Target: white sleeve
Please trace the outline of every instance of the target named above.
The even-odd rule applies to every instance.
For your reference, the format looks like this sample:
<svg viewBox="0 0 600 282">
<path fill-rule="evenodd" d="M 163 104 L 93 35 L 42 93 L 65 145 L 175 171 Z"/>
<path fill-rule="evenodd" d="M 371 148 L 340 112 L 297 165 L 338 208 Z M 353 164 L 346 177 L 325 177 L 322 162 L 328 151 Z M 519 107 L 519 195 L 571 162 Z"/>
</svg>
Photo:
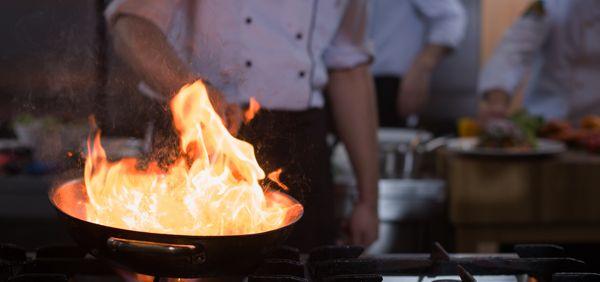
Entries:
<svg viewBox="0 0 600 282">
<path fill-rule="evenodd" d="M 346 9 L 337 32 L 331 44 L 325 50 L 323 56 L 324 63 L 328 68 L 337 69 L 351 68 L 362 64 L 369 63 L 372 59 L 372 48 L 367 36 L 367 0 L 351 0 Z"/>
<path fill-rule="evenodd" d="M 429 31 L 427 38 L 428 43 L 440 45 L 452 48 L 456 48 L 460 43 L 464 37 L 466 32 L 467 18 L 465 9 L 459 0 L 412 0 L 412 3 L 421 14 L 426 18 Z"/>
<path fill-rule="evenodd" d="M 485 65 L 480 73 L 478 89 L 478 93 L 482 94 L 488 91 L 496 89 L 503 90 L 510 94 L 513 93 L 527 70 L 533 63 L 537 54 L 546 40 L 549 30 L 548 19 L 532 16 L 523 16 L 514 23 L 506 33 L 489 60 Z"/>
<path fill-rule="evenodd" d="M 163 33 L 167 34 L 172 20 L 175 13 L 176 8 L 181 4 L 179 0 L 114 0 L 109 5 L 104 12 L 109 28 L 113 25 L 120 16 L 125 15 L 130 15 L 142 18 L 151 22 L 157 26 Z"/>
</svg>

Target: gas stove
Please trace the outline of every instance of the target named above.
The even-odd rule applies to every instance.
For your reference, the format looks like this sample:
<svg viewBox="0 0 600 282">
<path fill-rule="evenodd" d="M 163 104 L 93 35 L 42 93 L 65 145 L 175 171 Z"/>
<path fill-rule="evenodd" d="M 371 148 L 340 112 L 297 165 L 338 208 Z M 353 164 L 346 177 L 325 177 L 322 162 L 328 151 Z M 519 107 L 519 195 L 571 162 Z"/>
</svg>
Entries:
<svg viewBox="0 0 600 282">
<path fill-rule="evenodd" d="M 442 246 L 436 243 L 430 253 L 414 254 L 394 254 L 374 256 L 364 256 L 362 247 L 352 246 L 326 246 L 315 249 L 308 254 L 302 254 L 296 249 L 289 247 L 280 247 L 270 253 L 255 272 L 247 277 L 229 278 L 201 278 L 189 281 L 240 281 L 257 282 L 294 281 L 319 281 L 336 282 L 359 281 L 365 282 L 392 281 L 396 282 L 415 281 L 549 281 L 555 282 L 572 281 L 600 281 L 600 274 L 586 273 L 586 266 L 584 262 L 571 258 L 564 257 L 564 250 L 558 245 L 517 245 L 513 254 L 450 254 L 444 250 Z M 103 260 L 94 258 L 78 247 L 65 245 L 44 247 L 33 251 L 27 251 L 17 246 L 9 244 L 0 244 L 0 281 L 131 281 L 137 278 L 143 277 L 142 281 L 172 281 L 164 278 L 156 278 L 140 276 L 120 269 Z"/>
</svg>

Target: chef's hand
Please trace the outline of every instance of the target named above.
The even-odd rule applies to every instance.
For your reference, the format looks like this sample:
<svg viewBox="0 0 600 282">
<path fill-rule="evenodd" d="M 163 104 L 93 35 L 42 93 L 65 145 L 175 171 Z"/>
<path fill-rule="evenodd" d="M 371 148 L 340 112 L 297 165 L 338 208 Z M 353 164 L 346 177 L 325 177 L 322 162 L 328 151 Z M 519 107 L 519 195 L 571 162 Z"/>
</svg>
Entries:
<svg viewBox="0 0 600 282">
<path fill-rule="evenodd" d="M 506 118 L 509 112 L 510 98 L 509 94 L 506 91 L 497 89 L 498 90 L 492 90 L 485 93 L 484 92 L 484 96 L 479 105 L 479 118 L 481 122 L 485 123 L 490 120 L 495 119 L 499 119 Z"/>
<path fill-rule="evenodd" d="M 349 232 L 350 230 L 350 244 L 359 245 L 367 247 L 377 240 L 378 236 L 379 220 L 376 205 L 358 202 L 354 207 L 350 221 Z"/>
<path fill-rule="evenodd" d="M 230 103 L 227 102 L 223 94 L 217 89 L 209 83 L 205 83 L 206 88 L 212 105 L 216 112 L 221 118 L 224 124 L 227 128 L 231 134 L 235 136 L 239 130 L 241 123 L 243 119 L 243 114 L 241 109 L 238 104 Z"/>
<path fill-rule="evenodd" d="M 399 115 L 403 117 L 419 113 L 425 105 L 428 99 L 432 72 L 429 68 L 424 67 L 418 64 L 414 64 L 408 71 L 403 78 L 402 82 L 398 90 L 398 96 L 396 108 Z"/>
</svg>

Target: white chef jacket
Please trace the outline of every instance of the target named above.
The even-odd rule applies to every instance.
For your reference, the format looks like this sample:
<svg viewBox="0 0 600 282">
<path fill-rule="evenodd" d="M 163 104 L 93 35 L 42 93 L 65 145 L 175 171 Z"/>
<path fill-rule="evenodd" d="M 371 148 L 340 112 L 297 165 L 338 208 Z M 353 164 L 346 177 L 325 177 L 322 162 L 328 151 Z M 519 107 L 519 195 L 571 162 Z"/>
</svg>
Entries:
<svg viewBox="0 0 600 282">
<path fill-rule="evenodd" d="M 371 53 L 366 38 L 366 2 L 362 0 L 291 0 L 287 1 L 275 0 L 114 0 L 105 11 L 109 27 L 122 15 L 130 15 L 149 20 L 164 32 L 181 59 L 190 64 L 193 70 L 223 92 L 231 102 L 247 103 L 250 97 L 254 97 L 265 109 L 301 110 L 323 106 L 324 100 L 321 92 L 328 80 L 327 69 L 337 69 L 350 68 L 370 61 Z M 151 95 L 149 88 L 145 86 L 145 91 Z"/>
<path fill-rule="evenodd" d="M 585 115 L 595 113 L 600 115 L 600 0 L 545 0 L 546 13 L 544 17 L 525 16 L 518 20 L 508 31 L 481 73 L 478 92 L 483 93 L 490 90 L 499 89 L 513 93 L 527 70 L 533 70 L 532 77 L 526 89 L 524 105 L 531 113 L 551 119 L 578 119 Z"/>
<path fill-rule="evenodd" d="M 465 10 L 459 0 L 372 0 L 370 10 L 368 33 L 374 44 L 375 60 L 371 71 L 376 75 L 383 75 L 402 76 L 410 67 L 414 59 L 426 43 L 430 43 L 455 48 L 461 42 L 465 35 L 467 19 Z"/>
</svg>

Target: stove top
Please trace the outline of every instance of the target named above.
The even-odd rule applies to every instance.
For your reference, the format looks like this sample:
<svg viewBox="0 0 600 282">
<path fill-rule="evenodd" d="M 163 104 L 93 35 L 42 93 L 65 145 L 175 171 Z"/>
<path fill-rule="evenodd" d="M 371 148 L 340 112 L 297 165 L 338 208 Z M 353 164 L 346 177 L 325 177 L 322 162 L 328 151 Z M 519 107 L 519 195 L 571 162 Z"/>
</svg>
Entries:
<svg viewBox="0 0 600 282">
<path fill-rule="evenodd" d="M 517 245 L 513 254 L 448 254 L 442 246 L 436 243 L 429 254 L 394 254 L 374 256 L 363 256 L 363 248 L 355 246 L 326 246 L 315 249 L 308 254 L 302 254 L 296 249 L 289 247 L 281 247 L 270 253 L 254 273 L 245 278 L 203 278 L 188 281 L 237 281 L 260 282 L 290 281 L 319 281 L 336 282 L 357 281 L 368 282 L 391 281 L 395 282 L 414 281 L 531 281 L 527 278 L 534 278 L 539 282 L 588 281 L 600 281 L 600 274 L 587 273 L 585 263 L 576 259 L 564 257 L 564 249 L 555 245 Z M 29 252 L 17 246 L 9 244 L 0 244 L 0 281 L 126 281 L 170 281 L 166 279 L 138 275 L 118 268 L 103 260 L 94 258 L 76 246 L 47 246 Z"/>
</svg>

